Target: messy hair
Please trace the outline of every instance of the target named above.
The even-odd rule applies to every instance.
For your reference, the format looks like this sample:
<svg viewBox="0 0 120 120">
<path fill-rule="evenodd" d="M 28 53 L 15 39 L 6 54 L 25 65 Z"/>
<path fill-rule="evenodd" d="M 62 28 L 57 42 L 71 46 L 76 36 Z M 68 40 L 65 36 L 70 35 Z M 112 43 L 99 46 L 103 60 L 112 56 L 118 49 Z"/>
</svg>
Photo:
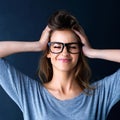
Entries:
<svg viewBox="0 0 120 120">
<path fill-rule="evenodd" d="M 50 17 L 48 21 L 48 26 L 49 26 L 51 30 L 50 32 L 50 36 L 51 36 L 52 32 L 56 30 L 72 30 L 72 32 L 74 32 L 73 30 L 79 31 L 80 33 L 85 35 L 83 28 L 82 28 L 77 20 L 74 16 L 67 12 L 63 10 L 59 10 L 61 11 L 58 11 L 53 14 Z M 89 82 L 89 80 L 91 76 L 91 71 L 85 56 L 84 55 L 82 51 L 83 50 L 81 50 L 76 67 L 75 68 L 75 78 L 80 86 L 82 90 L 89 89 L 91 89 Z M 49 51 L 49 47 L 46 47 L 48 48 L 44 51 L 39 64 L 39 69 L 38 74 L 42 83 L 46 83 L 50 81 L 51 81 L 51 80 L 53 76 L 53 71 L 51 62 L 49 58 L 47 58 L 47 55 Z M 74 33 L 79 40 L 80 41 L 81 41 L 77 34 Z M 50 39 L 50 37 L 48 38 Z M 82 49 L 82 46 L 81 47 Z"/>
</svg>

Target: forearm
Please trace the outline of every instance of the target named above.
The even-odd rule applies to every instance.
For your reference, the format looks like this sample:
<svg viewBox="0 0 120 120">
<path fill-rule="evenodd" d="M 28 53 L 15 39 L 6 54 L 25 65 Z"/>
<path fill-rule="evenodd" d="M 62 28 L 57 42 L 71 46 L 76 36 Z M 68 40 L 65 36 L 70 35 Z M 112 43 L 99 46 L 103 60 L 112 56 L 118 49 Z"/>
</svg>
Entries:
<svg viewBox="0 0 120 120">
<path fill-rule="evenodd" d="M 22 52 L 31 52 L 40 51 L 41 50 L 39 44 L 38 40 L 37 42 L 25 42 L 11 41 L 3 41 L 1 42 L 0 43 L 0 58 L 3 57 L 7 56 L 11 54 Z"/>
<path fill-rule="evenodd" d="M 111 61 L 118 62 L 120 63 L 120 49 L 113 49 L 115 50 L 110 49 L 106 50 L 108 49 L 104 50 L 106 49 L 103 50 L 95 49 L 90 50 L 92 51 L 90 57 L 93 58 L 103 59 Z"/>
</svg>

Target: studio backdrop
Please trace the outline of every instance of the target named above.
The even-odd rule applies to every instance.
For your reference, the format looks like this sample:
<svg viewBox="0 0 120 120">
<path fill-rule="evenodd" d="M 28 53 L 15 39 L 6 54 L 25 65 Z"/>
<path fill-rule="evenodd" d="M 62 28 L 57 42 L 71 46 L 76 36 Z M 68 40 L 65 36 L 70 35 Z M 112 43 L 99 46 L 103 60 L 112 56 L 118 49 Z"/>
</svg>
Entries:
<svg viewBox="0 0 120 120">
<path fill-rule="evenodd" d="M 34 41 L 39 40 L 41 34 L 43 29 L 44 29 L 47 24 L 48 19 L 51 14 L 56 11 L 62 9 L 66 10 L 76 16 L 79 21 L 79 23 L 83 26 L 91 44 L 94 48 L 100 48 L 98 49 L 109 48 L 119 48 L 120 50 L 120 11 L 120 3 L 116 0 L 0 0 L 0 41 L 12 40 L 17 41 Z M 7 57 L 6 59 L 19 70 L 25 74 L 35 79 L 39 80 L 37 76 L 36 75 L 38 63 L 40 56 L 41 53 L 37 52 L 39 53 L 21 53 L 12 55 Z M 18 107 L 10 98 L 4 91 L 0 86 L 0 120 L 23 120 L 22 112 Z M 109 61 L 93 59 L 95 60 L 88 59 L 89 63 L 93 72 L 92 79 L 96 80 L 99 79 L 116 71 L 120 66 L 118 63 L 111 62 Z"/>
</svg>

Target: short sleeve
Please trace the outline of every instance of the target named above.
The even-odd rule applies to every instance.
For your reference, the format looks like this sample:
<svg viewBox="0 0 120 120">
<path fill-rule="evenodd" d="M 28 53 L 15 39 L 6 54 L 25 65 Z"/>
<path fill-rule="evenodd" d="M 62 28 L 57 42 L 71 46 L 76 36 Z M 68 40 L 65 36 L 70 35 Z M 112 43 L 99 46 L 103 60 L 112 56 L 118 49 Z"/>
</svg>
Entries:
<svg viewBox="0 0 120 120">
<path fill-rule="evenodd" d="M 100 95 L 101 93 L 104 97 L 103 98 L 103 102 L 104 100 L 109 111 L 120 99 L 120 70 L 119 68 L 116 72 L 111 75 L 108 76 L 103 79 L 99 82 L 101 84 L 100 87 L 101 85 L 100 90 Z"/>
<path fill-rule="evenodd" d="M 32 84 L 33 85 L 35 84 L 35 80 L 33 80 L 19 71 L 17 70 L 4 59 L 0 59 L 0 84 L 1 86 L 6 92 L 14 101 L 19 107 L 22 111 L 23 104 L 22 106 L 24 100 L 24 96 L 25 98 L 27 93 L 28 95 L 27 91 L 28 93 L 29 87 L 30 89 Z"/>
<path fill-rule="evenodd" d="M 119 101 L 120 99 L 120 69 L 118 70 L 117 70 L 114 74 L 109 77 L 108 76 L 108 80 L 111 80 L 111 90 L 110 91 L 114 94 L 112 96 L 111 103 L 113 103 L 113 104 Z"/>
</svg>

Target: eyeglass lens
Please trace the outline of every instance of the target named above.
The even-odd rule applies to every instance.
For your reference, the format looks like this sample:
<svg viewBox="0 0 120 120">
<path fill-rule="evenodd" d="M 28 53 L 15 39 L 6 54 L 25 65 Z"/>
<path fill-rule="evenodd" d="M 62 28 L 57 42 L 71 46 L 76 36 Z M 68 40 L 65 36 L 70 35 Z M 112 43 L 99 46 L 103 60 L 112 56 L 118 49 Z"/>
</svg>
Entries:
<svg viewBox="0 0 120 120">
<path fill-rule="evenodd" d="M 63 51 L 64 47 L 66 47 L 68 52 L 75 54 L 75 53 L 79 53 L 80 51 L 80 44 L 78 43 L 67 43 L 53 42 L 49 42 L 48 44 L 50 48 L 50 51 L 53 53 L 61 53 Z"/>
</svg>

